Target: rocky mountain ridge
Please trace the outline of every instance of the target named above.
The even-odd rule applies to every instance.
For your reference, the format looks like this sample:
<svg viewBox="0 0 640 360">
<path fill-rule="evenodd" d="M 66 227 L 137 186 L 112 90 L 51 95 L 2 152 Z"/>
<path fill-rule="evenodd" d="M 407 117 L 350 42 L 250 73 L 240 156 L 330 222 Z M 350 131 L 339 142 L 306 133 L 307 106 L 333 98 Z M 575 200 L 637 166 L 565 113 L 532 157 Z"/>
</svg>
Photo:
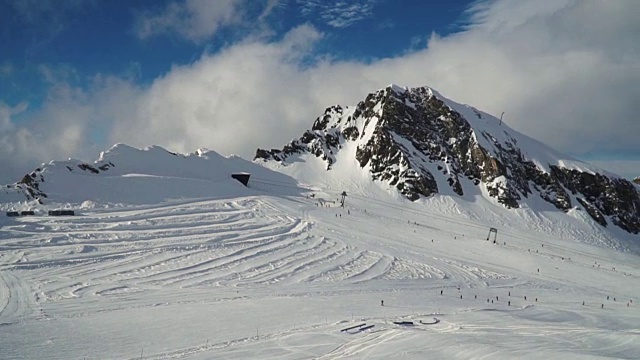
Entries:
<svg viewBox="0 0 640 360">
<path fill-rule="evenodd" d="M 539 197 L 559 210 L 566 212 L 575 207 L 583 209 L 599 224 L 606 227 L 611 224 L 636 235 L 640 232 L 640 195 L 636 187 L 629 181 L 559 153 L 543 144 L 511 129 L 495 117 L 468 106 L 453 102 L 429 87 L 405 88 L 392 85 L 368 95 L 354 107 L 330 106 L 299 139 L 295 139 L 281 149 L 257 149 L 254 161 L 277 161 L 285 164 L 292 157 L 304 154 L 311 154 L 325 161 L 327 172 L 331 170 L 344 146 L 356 145 L 355 158 L 359 166 L 374 180 L 393 187 L 403 195 L 413 201 L 439 193 L 451 192 L 461 197 L 468 191 L 479 191 L 508 208 L 517 208 L 533 197 Z"/>
</svg>

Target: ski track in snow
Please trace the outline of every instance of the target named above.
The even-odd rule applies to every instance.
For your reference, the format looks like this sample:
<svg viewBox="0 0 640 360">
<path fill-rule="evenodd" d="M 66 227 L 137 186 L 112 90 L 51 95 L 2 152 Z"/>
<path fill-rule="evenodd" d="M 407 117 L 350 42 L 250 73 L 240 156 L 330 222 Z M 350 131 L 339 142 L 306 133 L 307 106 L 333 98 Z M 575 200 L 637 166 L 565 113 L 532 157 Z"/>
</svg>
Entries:
<svg viewBox="0 0 640 360">
<path fill-rule="evenodd" d="M 567 352 L 580 356 L 632 358 L 640 353 L 639 333 L 638 289 L 628 286 L 640 277 L 636 256 L 621 254 L 617 262 L 607 261 L 607 251 L 558 241 L 533 253 L 525 235 L 509 239 L 509 245 L 500 246 L 484 241 L 484 229 L 445 226 L 442 220 L 432 219 L 413 224 L 368 203 L 353 201 L 350 210 L 319 207 L 311 199 L 252 197 L 246 198 L 184 201 L 147 206 L 97 210 L 69 218 L 29 217 L 5 224 L 0 235 L 0 349 L 12 349 L 5 358 L 102 358 L 103 351 L 114 351 L 107 358 L 142 358 L 158 359 L 191 358 L 312 358 L 323 359 L 385 357 L 390 355 L 420 358 L 430 353 L 433 358 L 527 357 L 525 349 L 534 345 L 543 347 L 536 355 L 556 357 Z M 347 335 L 338 330 L 363 319 L 375 325 L 372 329 Z M 57 327 L 73 346 L 63 345 L 45 329 Z M 69 330 L 96 322 L 103 328 L 79 334 Z M 184 338 L 172 339 L 171 328 L 194 332 Z M 397 326 L 391 319 L 413 320 L 418 326 Z M 211 316 L 223 318 L 222 329 L 203 319 Z M 442 322 L 431 325 L 418 324 L 418 319 L 442 318 Z M 159 316 L 174 323 L 164 326 L 149 320 Z M 615 303 L 602 300 L 610 292 L 621 299 Z M 39 345 L 27 348 L 26 335 Z M 630 307 L 624 306 L 630 298 L 636 299 Z M 380 298 L 386 299 L 386 307 L 379 306 Z M 135 336 L 119 338 L 126 331 Z"/>
<path fill-rule="evenodd" d="M 32 309 L 32 305 L 30 300 L 32 293 L 25 282 L 10 272 L 2 272 L 0 275 L 0 282 L 2 290 L 2 303 L 0 307 L 0 326 L 7 325 L 20 321 L 30 313 Z"/>
</svg>

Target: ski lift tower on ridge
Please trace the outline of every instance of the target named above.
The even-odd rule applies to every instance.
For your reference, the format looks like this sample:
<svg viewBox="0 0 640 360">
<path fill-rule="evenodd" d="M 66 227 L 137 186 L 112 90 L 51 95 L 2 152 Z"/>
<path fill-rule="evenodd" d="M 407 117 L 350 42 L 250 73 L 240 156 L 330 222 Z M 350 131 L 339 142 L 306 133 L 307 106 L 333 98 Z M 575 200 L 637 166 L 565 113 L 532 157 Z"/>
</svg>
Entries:
<svg viewBox="0 0 640 360">
<path fill-rule="evenodd" d="M 345 208 L 344 207 L 345 198 L 347 195 L 346 190 L 345 192 L 344 190 L 341 194 L 341 207 Z"/>
<path fill-rule="evenodd" d="M 495 228 L 491 227 L 489 231 L 488 238 L 487 236 L 487 241 L 489 241 L 492 233 L 494 234 L 494 237 L 493 242 L 496 243 L 497 235 L 498 230 Z"/>
</svg>

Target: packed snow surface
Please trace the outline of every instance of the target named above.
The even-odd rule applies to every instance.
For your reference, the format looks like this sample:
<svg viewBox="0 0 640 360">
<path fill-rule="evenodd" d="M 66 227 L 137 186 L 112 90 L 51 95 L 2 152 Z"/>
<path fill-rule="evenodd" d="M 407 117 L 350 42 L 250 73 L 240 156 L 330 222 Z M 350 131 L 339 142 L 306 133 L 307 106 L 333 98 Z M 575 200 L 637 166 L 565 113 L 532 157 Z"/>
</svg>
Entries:
<svg viewBox="0 0 640 360">
<path fill-rule="evenodd" d="M 0 347 L 3 359 L 142 358 L 154 359 L 269 358 L 465 358 L 637 358 L 640 353 L 639 268 L 638 256 L 527 233 L 498 234 L 498 245 L 486 240 L 488 229 L 442 217 L 425 216 L 415 211 L 402 211 L 362 200 L 349 200 L 345 209 L 337 206 L 333 197 L 317 193 L 316 198 L 255 195 L 224 199 L 179 201 L 149 206 L 89 210 L 76 217 L 27 217 L 4 221 L 0 241 Z M 366 330 L 339 330 L 362 323 L 375 326 Z M 393 321 L 411 321 L 414 325 L 397 325 Z"/>
<path fill-rule="evenodd" d="M 618 251 L 616 242 L 584 242 L 591 229 L 578 210 L 568 215 L 539 208 L 511 211 L 490 205 L 481 195 L 458 203 L 443 195 L 414 204 L 367 180 L 360 170 L 338 160 L 334 179 L 319 167 L 291 165 L 272 169 L 202 151 L 189 157 L 200 170 L 185 166 L 179 174 L 150 165 L 137 167 L 111 154 L 116 171 L 84 176 L 92 183 L 81 188 L 73 181 L 65 185 L 50 167 L 47 177 L 55 190 L 54 201 L 36 208 L 36 216 L 0 217 L 0 359 L 307 359 L 372 358 L 457 359 L 553 359 L 640 358 L 640 258 L 635 253 Z M 254 174 L 248 189 L 229 177 L 229 172 L 246 171 Z M 45 209 L 62 207 L 76 210 L 76 216 L 47 217 Z M 217 171 L 201 169 L 203 155 L 217 164 Z M 33 206 L 25 203 L 4 202 L 3 209 Z M 344 208 L 340 206 L 340 192 L 347 190 Z M 159 160 L 167 155 L 153 149 Z"/>
</svg>

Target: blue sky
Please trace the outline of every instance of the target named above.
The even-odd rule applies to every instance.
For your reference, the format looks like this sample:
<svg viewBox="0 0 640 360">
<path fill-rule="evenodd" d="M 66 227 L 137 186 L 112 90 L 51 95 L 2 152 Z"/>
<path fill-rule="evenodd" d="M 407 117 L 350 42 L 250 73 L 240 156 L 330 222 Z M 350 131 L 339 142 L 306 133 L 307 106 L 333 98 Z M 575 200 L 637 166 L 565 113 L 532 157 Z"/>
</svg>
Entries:
<svg viewBox="0 0 640 360">
<path fill-rule="evenodd" d="M 45 67 L 58 72 L 68 71 L 67 79 L 80 86 L 86 86 L 89 79 L 96 74 L 113 74 L 118 76 L 133 77 L 142 82 L 148 82 L 168 71 L 173 63 L 187 63 L 203 52 L 203 46 L 172 39 L 141 41 L 136 37 L 134 27 L 136 16 L 145 9 L 161 7 L 160 1 L 80 1 L 68 4 L 63 0 L 61 9 L 52 1 L 43 1 L 43 10 L 37 2 L 26 2 L 19 6 L 20 1 L 3 1 L 0 10 L 0 21 L 5 25 L 2 29 L 2 49 L 3 65 L 11 69 L 12 74 L 1 79 L 2 88 L 0 95 L 6 101 L 18 102 L 26 100 L 37 104 L 46 94 L 49 80 L 43 72 Z"/>
<path fill-rule="evenodd" d="M 640 175 L 640 122 L 637 117 L 637 101 L 640 97 L 640 32 L 635 14 L 640 13 L 640 2 L 625 0 L 610 2 L 594 0 L 477 1 L 375 0 L 166 0 L 162 1 L 50 0 L 0 0 L 0 168 L 0 183 L 12 182 L 44 161 L 74 157 L 89 160 L 118 141 L 141 147 L 157 144 L 175 151 L 189 152 L 201 147 L 251 158 L 257 147 L 280 147 L 306 129 L 324 108 L 333 104 L 354 104 L 370 92 L 391 83 L 409 86 L 430 85 L 451 98 L 495 114 L 505 113 L 505 123 L 568 154 L 628 177 Z"/>
<path fill-rule="evenodd" d="M 138 26 L 145 15 L 163 13 L 175 0 L 87 1 L 28 1 L 12 0 L 0 2 L 0 21 L 5 25 L 2 29 L 2 64 L 5 69 L 11 69 L 11 76 L 0 77 L 0 98 L 9 103 L 28 101 L 35 106 L 46 96 L 48 80 L 43 67 L 54 68 L 58 72 L 67 72 L 68 80 L 78 86 L 86 86 L 88 80 L 96 74 L 111 74 L 123 77 L 134 77 L 139 83 L 148 84 L 169 71 L 173 65 L 188 64 L 196 60 L 205 52 L 215 52 L 254 33 L 256 29 L 252 23 L 237 23 L 202 38 L 190 39 L 175 34 L 165 33 L 147 37 L 140 35 Z M 276 4 L 265 17 L 265 25 L 270 29 L 264 36 L 275 41 L 297 25 L 310 24 L 328 35 L 315 51 L 343 59 L 353 59 L 365 61 L 396 56 L 418 46 L 426 44 L 427 36 L 433 32 L 444 35 L 461 30 L 466 12 L 472 1 L 466 0 L 446 1 L 344 1 L 341 8 L 341 1 L 283 1 Z M 258 18 L 266 9 L 268 2 L 246 1 L 239 5 L 248 18 Z M 343 13 L 352 8 L 353 13 L 339 17 L 336 13 Z"/>
</svg>

